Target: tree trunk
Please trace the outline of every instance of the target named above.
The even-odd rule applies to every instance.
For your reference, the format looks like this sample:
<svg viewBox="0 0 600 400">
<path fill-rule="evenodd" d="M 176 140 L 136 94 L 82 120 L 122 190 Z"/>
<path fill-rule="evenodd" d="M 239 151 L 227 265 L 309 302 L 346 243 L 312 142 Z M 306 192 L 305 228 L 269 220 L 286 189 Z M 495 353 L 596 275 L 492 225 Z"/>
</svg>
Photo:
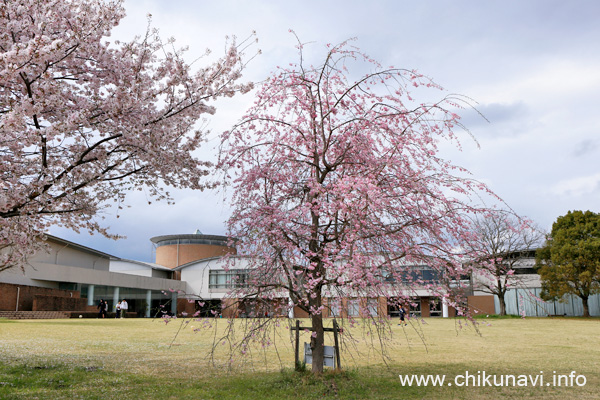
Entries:
<svg viewBox="0 0 600 400">
<path fill-rule="evenodd" d="M 506 315 L 506 307 L 505 298 L 504 296 L 506 292 L 506 288 L 502 286 L 502 281 L 500 276 L 497 276 L 497 294 L 499 301 L 500 308 L 500 312 L 499 315 L 502 316 Z"/>
<path fill-rule="evenodd" d="M 314 334 L 311 338 L 312 362 L 312 370 L 313 374 L 319 374 L 323 372 L 324 366 L 324 339 L 323 322 L 322 313 L 317 315 L 312 315 L 311 317 L 313 332 Z"/>
<path fill-rule="evenodd" d="M 506 305 L 504 295 L 504 293 L 498 293 L 498 297 L 499 301 L 500 309 L 499 315 L 503 316 L 506 315 Z"/>
<path fill-rule="evenodd" d="M 588 297 L 581 297 L 583 306 L 583 317 L 590 317 L 589 310 L 588 301 Z"/>
</svg>

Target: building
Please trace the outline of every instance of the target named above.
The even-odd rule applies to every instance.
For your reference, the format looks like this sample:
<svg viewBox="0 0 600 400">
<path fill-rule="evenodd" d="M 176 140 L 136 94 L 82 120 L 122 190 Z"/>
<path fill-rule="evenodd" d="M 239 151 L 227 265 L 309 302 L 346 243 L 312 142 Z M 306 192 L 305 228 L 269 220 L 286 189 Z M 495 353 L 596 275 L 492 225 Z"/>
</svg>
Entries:
<svg viewBox="0 0 600 400">
<path fill-rule="evenodd" d="M 583 306 L 581 298 L 574 295 L 565 296 L 561 301 L 545 301 L 541 299 L 542 285 L 540 277 L 536 272 L 534 267 L 536 262 L 535 255 L 536 249 L 509 255 L 518 257 L 519 261 L 513 265 L 514 274 L 511 286 L 505 294 L 506 314 L 511 315 L 518 315 L 526 317 L 569 316 L 583 316 Z M 482 290 L 482 282 L 488 278 L 480 274 L 474 273 L 472 277 L 473 285 L 473 295 L 477 297 L 489 294 L 489 292 Z M 591 316 L 600 316 L 600 295 L 592 295 L 588 300 L 589 311 Z M 494 309 L 497 314 L 500 309 L 498 297 L 494 295 Z"/>
<path fill-rule="evenodd" d="M 148 317 L 167 306 L 172 313 L 176 311 L 173 293 L 188 291 L 186 283 L 172 279 L 173 271 L 161 265 L 125 260 L 48 234 L 47 243 L 50 251 L 37 253 L 23 270 L 13 269 L 0 272 L 0 311 L 61 311 L 78 316 L 83 314 L 97 313 L 97 305 L 100 299 L 107 300 L 110 311 L 114 311 L 119 300 L 126 299 L 129 304 L 129 312 Z"/>
<path fill-rule="evenodd" d="M 68 316 L 96 316 L 99 299 L 107 300 L 110 311 L 114 311 L 118 300 L 128 300 L 130 314 L 141 317 L 159 316 L 164 313 L 208 316 L 244 317 L 272 315 L 302 318 L 308 315 L 297 307 L 289 310 L 289 300 L 284 292 L 269 304 L 259 304 L 251 300 L 239 301 L 229 298 L 228 293 L 237 286 L 244 285 L 248 272 L 248 259 L 236 254 L 235 244 L 225 236 L 205 235 L 198 231 L 193 234 L 166 235 L 150 238 L 156 247 L 156 263 L 151 263 L 122 259 L 48 234 L 49 253 L 38 253 L 24 270 L 9 270 L 0 272 L 0 311 L 63 311 Z M 533 254 L 517 268 L 516 274 L 521 275 L 520 285 L 510 289 L 506 296 L 508 314 L 532 316 L 563 315 L 581 315 L 582 307 L 578 298 L 568 298 L 566 303 L 540 301 L 539 296 L 542 286 L 533 268 Z M 398 308 L 384 297 L 368 298 L 349 293 L 343 296 L 325 296 L 325 317 L 356 317 L 372 315 L 387 316 L 398 316 Z M 409 311 L 411 315 L 423 317 L 451 317 L 456 314 L 453 308 L 424 288 L 416 290 Z M 473 274 L 463 284 L 468 305 L 474 314 L 495 314 L 499 308 L 497 298 L 480 290 L 478 283 L 484 276 Z M 600 295 L 590 299 L 590 315 L 600 315 Z M 428 266 L 413 266 L 423 280 L 434 279 Z M 226 268 L 222 255 L 227 255 L 236 263 Z"/>
</svg>

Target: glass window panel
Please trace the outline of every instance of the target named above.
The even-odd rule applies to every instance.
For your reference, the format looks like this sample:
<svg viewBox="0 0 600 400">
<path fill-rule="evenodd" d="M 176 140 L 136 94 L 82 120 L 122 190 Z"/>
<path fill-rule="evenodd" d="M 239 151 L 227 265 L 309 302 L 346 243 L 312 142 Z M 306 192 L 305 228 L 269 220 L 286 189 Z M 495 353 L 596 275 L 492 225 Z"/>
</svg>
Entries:
<svg viewBox="0 0 600 400">
<path fill-rule="evenodd" d="M 351 316 L 359 316 L 360 307 L 359 300 L 360 299 L 349 299 L 348 302 L 348 315 Z"/>
</svg>

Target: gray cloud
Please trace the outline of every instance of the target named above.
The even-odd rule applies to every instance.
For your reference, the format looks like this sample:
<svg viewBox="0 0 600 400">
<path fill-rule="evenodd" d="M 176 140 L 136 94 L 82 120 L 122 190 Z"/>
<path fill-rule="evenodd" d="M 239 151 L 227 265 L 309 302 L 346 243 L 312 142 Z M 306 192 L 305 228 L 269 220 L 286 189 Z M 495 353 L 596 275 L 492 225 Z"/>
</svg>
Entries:
<svg viewBox="0 0 600 400">
<path fill-rule="evenodd" d="M 245 72 L 245 79 L 259 81 L 277 66 L 297 61 L 294 37 L 287 30 L 293 28 L 303 41 L 316 43 L 307 48 L 307 59 L 314 64 L 320 62 L 325 42 L 337 43 L 352 37 L 359 38 L 354 44 L 384 65 L 415 69 L 430 76 L 449 91 L 438 94 L 462 93 L 480 102 L 478 109 L 490 120 L 489 124 L 472 110 L 462 110 L 463 122 L 482 143 L 481 151 L 467 141 L 463 152 L 451 153 L 453 161 L 468 168 L 476 179 L 484 180 L 519 213 L 529 214 L 545 227 L 569 209 L 599 209 L 598 182 L 598 162 L 589 155 L 598 150 L 600 142 L 592 137 L 600 129 L 595 109 L 600 100 L 600 54 L 597 50 L 600 39 L 600 2 L 593 0 L 567 2 L 563 0 L 416 2 L 390 0 L 368 3 L 359 0 L 305 1 L 300 4 L 269 1 L 200 2 L 196 1 L 125 0 L 128 16 L 114 32 L 113 38 L 127 39 L 145 30 L 147 12 L 154 14 L 154 24 L 165 37 L 174 36 L 179 46 L 189 45 L 189 61 L 201 55 L 206 47 L 212 48 L 216 57 L 222 49 L 226 34 L 244 38 L 256 29 L 263 54 L 252 61 Z M 176 206 L 158 205 L 148 206 L 145 198 L 130 197 L 132 208 L 121 210 L 121 218 L 107 217 L 113 232 L 127 235 L 128 239 L 116 242 L 63 230 L 54 230 L 66 238 L 121 257 L 148 260 L 152 253 L 149 238 L 155 235 L 190 232 L 198 228 L 206 233 L 223 234 L 228 210 L 221 196 L 212 192 L 176 191 Z M 214 136 L 231 126 L 253 99 L 247 95 L 221 104 L 209 124 Z M 201 151 L 203 159 L 215 156 L 207 147 Z"/>
<path fill-rule="evenodd" d="M 598 148 L 598 140 L 592 139 L 585 139 L 577 144 L 572 154 L 576 158 L 585 156 L 591 153 L 595 153 Z"/>
<path fill-rule="evenodd" d="M 527 106 L 522 102 L 509 103 L 511 104 L 495 103 L 485 104 L 479 105 L 475 104 L 473 108 L 466 109 L 462 114 L 462 121 L 467 128 L 471 129 L 486 128 L 481 130 L 481 132 L 490 134 L 494 131 L 495 135 L 499 133 L 503 136 L 513 136 L 522 132 L 523 125 L 528 123 L 530 117 L 530 113 Z"/>
</svg>

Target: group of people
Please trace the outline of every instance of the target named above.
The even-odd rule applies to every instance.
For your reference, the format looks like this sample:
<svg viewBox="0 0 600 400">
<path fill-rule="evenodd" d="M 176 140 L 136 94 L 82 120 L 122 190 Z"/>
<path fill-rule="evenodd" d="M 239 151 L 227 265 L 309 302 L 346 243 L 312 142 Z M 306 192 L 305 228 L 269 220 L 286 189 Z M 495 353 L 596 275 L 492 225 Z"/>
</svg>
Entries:
<svg viewBox="0 0 600 400">
<path fill-rule="evenodd" d="M 125 318 L 128 310 L 128 302 L 124 299 L 119 301 L 116 307 L 116 313 L 115 318 Z M 99 310 L 98 318 L 106 318 L 108 310 L 108 303 L 103 299 L 101 299 L 97 307 Z"/>
</svg>

